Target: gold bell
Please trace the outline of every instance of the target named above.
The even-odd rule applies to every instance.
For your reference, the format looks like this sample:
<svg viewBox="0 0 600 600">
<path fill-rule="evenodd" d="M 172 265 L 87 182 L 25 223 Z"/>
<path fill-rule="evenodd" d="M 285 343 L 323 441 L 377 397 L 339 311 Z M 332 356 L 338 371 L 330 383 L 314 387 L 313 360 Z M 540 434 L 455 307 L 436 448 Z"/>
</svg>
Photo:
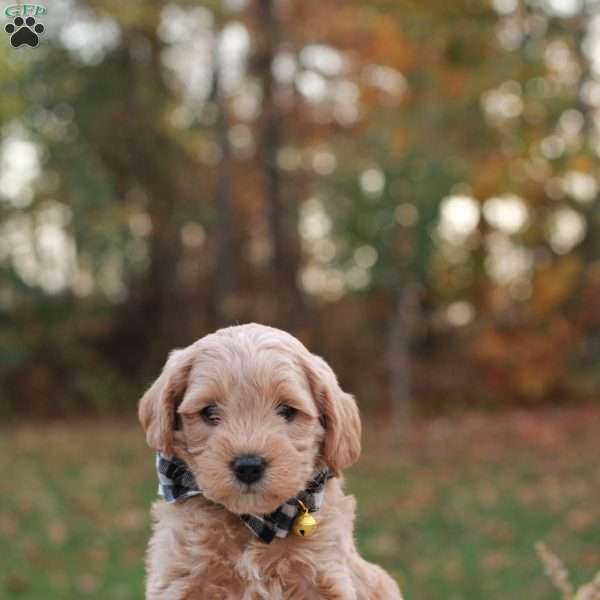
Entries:
<svg viewBox="0 0 600 600">
<path fill-rule="evenodd" d="M 301 507 L 301 512 L 299 512 L 294 521 L 292 528 L 294 534 L 301 537 L 310 537 L 315 531 L 317 527 L 317 521 L 310 515 L 306 506 L 299 500 L 297 500 Z"/>
</svg>

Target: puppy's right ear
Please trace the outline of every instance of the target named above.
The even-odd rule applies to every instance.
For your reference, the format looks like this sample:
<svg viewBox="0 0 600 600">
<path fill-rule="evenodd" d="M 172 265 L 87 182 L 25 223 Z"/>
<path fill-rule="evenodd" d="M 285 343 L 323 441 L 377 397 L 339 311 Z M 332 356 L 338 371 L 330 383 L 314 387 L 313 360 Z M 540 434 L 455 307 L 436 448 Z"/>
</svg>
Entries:
<svg viewBox="0 0 600 600">
<path fill-rule="evenodd" d="M 146 392 L 139 402 L 138 413 L 139 419 L 146 434 L 146 439 L 149 446 L 168 456 L 173 455 L 173 447 L 176 410 L 185 392 L 193 360 L 193 354 L 189 348 L 181 350 L 176 350 L 171 353 L 159 377 Z"/>
<path fill-rule="evenodd" d="M 358 408 L 353 396 L 342 391 L 330 366 L 321 358 L 307 351 L 309 356 L 305 363 L 305 367 L 310 386 L 323 419 L 325 430 L 325 436 L 323 446 L 323 458 L 334 474 L 339 475 L 342 471 L 356 462 L 360 456 L 361 448 L 361 423 Z"/>
</svg>

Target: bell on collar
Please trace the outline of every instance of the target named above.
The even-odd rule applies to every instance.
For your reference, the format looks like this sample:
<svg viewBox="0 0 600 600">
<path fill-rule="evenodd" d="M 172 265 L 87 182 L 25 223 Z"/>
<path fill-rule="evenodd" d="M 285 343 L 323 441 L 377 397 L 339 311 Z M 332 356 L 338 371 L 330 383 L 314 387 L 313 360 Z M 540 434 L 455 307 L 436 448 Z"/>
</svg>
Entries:
<svg viewBox="0 0 600 600">
<path fill-rule="evenodd" d="M 295 518 L 292 528 L 294 534 L 301 537 L 310 537 L 315 531 L 317 527 L 316 521 L 309 512 L 306 506 L 299 500 L 298 501 L 301 507 L 301 510 Z"/>
</svg>

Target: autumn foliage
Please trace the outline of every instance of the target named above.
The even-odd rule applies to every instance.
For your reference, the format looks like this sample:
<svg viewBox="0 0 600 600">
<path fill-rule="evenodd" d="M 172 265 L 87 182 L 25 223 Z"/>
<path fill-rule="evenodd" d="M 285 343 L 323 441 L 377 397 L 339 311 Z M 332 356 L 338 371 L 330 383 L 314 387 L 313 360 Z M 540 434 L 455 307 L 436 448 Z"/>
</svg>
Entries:
<svg viewBox="0 0 600 600">
<path fill-rule="evenodd" d="M 355 392 L 364 411 L 406 418 L 416 414 L 480 407 L 596 401 L 600 344 L 600 276 L 598 154 L 597 8 L 590 3 L 528 2 L 512 0 L 298 2 L 266 0 L 161 3 L 99 1 L 49 9 L 47 34 L 37 50 L 0 53 L 2 147 L 0 165 L 0 404 L 3 414 L 61 415 L 77 411 L 130 411 L 145 384 L 169 351 L 223 325 L 254 320 L 289 329 L 331 362 L 346 388 Z"/>
</svg>

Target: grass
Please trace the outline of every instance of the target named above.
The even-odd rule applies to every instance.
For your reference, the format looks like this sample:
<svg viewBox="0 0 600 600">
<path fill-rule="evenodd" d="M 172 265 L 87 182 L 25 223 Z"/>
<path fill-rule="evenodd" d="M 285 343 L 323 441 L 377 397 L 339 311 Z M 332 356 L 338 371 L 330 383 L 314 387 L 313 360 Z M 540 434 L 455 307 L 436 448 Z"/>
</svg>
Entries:
<svg viewBox="0 0 600 600">
<path fill-rule="evenodd" d="M 600 465 L 599 409 L 468 417 L 419 423 L 402 438 L 373 424 L 366 428 L 363 460 L 347 474 L 347 488 L 358 497 L 357 539 L 362 554 L 383 565 L 399 580 L 408 600 L 552 600 L 556 597 L 533 550 L 536 540 L 546 540 L 565 560 L 578 581 L 589 579 L 600 566 Z M 0 598 L 59 600 L 86 598 L 125 600 L 143 598 L 143 556 L 148 534 L 148 509 L 156 490 L 151 456 L 135 423 L 100 422 L 22 426 L 0 433 Z"/>
</svg>

